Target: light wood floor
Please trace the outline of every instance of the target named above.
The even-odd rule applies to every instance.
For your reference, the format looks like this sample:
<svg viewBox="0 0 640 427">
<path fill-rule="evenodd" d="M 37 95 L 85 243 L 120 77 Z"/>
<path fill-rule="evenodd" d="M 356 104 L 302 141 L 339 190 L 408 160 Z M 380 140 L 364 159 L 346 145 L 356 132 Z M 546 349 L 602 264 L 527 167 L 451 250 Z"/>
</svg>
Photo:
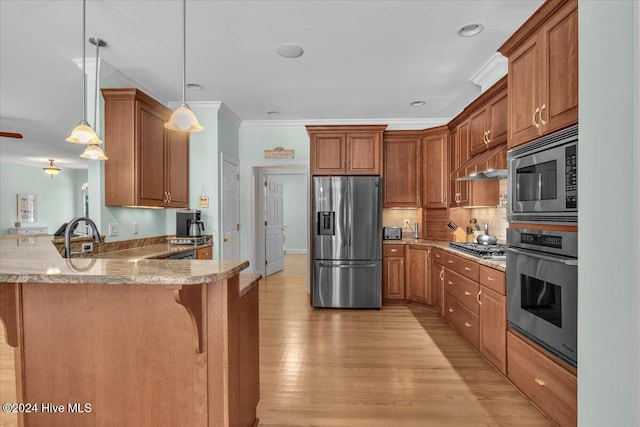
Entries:
<svg viewBox="0 0 640 427">
<path fill-rule="evenodd" d="M 309 307 L 306 291 L 306 254 L 285 255 L 285 270 L 260 282 L 260 327 L 261 397 L 257 412 L 261 426 L 399 426 L 462 426 L 553 425 L 465 341 L 436 314 L 427 310 L 398 306 L 384 307 L 380 310 L 315 310 Z M 0 327 L 0 402 L 15 402 L 13 349 L 6 344 Z M 0 413 L 0 427 L 13 427 L 17 426 L 15 414 Z"/>
<path fill-rule="evenodd" d="M 428 310 L 398 306 L 384 307 L 380 310 L 315 310 L 309 307 L 306 291 L 306 255 L 285 255 L 285 270 L 260 282 L 260 328 L 261 392 L 258 414 L 261 426 L 394 426 L 553 425 L 438 315 Z"/>
</svg>

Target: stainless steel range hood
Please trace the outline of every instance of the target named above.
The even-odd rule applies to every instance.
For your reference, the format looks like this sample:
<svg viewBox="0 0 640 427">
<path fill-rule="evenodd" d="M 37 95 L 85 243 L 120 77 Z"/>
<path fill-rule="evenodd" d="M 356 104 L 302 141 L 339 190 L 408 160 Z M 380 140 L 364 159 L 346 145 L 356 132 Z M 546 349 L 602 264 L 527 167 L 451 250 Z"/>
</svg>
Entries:
<svg viewBox="0 0 640 427">
<path fill-rule="evenodd" d="M 457 180 L 462 181 L 489 180 L 497 180 L 507 178 L 507 170 L 506 155 L 507 149 L 506 145 L 502 145 L 474 156 L 456 170 Z"/>
</svg>

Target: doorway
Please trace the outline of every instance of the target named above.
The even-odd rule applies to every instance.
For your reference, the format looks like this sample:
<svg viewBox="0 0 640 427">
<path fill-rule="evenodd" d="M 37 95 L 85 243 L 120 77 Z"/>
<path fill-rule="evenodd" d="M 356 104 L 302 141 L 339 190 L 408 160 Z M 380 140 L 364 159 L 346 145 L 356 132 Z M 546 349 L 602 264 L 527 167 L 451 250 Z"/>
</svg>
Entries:
<svg viewBox="0 0 640 427">
<path fill-rule="evenodd" d="M 226 260 L 233 260 L 240 259 L 240 231 L 239 207 L 240 203 L 238 187 L 239 187 L 239 171 L 238 160 L 222 153 L 221 161 L 222 199 L 221 197 L 222 227 L 222 250 L 221 259 Z"/>
</svg>

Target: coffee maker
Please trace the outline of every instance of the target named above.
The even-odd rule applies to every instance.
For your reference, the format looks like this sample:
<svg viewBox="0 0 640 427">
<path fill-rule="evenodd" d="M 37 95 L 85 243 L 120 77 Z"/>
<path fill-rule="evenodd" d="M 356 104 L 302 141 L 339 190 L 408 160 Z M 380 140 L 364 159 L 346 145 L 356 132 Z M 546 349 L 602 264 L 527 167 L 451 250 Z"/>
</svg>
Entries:
<svg viewBox="0 0 640 427">
<path fill-rule="evenodd" d="M 201 232 L 195 233 L 191 231 L 204 230 L 203 223 L 201 220 L 201 210 L 178 210 L 176 214 L 176 237 L 198 237 L 202 236 Z"/>
</svg>

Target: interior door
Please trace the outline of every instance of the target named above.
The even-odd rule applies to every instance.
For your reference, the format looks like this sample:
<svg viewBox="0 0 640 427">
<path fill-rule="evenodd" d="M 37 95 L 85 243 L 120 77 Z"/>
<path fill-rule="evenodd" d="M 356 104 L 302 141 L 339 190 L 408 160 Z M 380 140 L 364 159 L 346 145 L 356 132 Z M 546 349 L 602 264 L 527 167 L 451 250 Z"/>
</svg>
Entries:
<svg viewBox="0 0 640 427">
<path fill-rule="evenodd" d="M 265 256 L 265 267 L 266 277 L 284 269 L 284 247 L 283 200 L 283 185 L 272 176 L 267 176 L 265 183 Z"/>
<path fill-rule="evenodd" d="M 236 260 L 240 259 L 240 236 L 239 229 L 240 225 L 239 216 L 239 197 L 238 186 L 239 180 L 238 161 L 228 156 L 223 155 L 222 162 L 222 180 L 223 184 L 222 193 L 222 216 L 223 232 L 222 259 L 232 259 Z"/>
</svg>

